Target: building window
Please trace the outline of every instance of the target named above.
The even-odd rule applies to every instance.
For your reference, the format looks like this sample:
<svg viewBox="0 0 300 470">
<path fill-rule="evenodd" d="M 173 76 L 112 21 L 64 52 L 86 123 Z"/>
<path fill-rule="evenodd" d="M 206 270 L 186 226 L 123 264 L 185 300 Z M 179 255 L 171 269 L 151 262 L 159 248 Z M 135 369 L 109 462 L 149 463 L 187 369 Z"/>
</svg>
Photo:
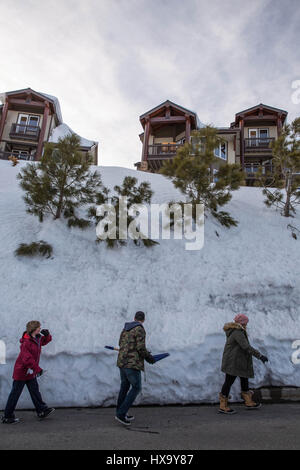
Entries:
<svg viewBox="0 0 300 470">
<path fill-rule="evenodd" d="M 268 127 L 263 129 L 249 129 L 249 145 L 252 146 L 258 146 L 262 144 L 268 144 L 269 142 L 269 131 Z"/>
<path fill-rule="evenodd" d="M 18 159 L 25 160 L 30 160 L 30 156 L 29 151 L 25 150 L 20 150 L 14 149 L 13 151 L 12 149 L 12 154 L 18 158 Z"/>
<path fill-rule="evenodd" d="M 200 137 L 192 136 L 191 138 L 191 142 L 193 150 L 196 152 L 200 152 L 200 153 L 205 151 L 205 139 L 204 137 Z"/>
<path fill-rule="evenodd" d="M 216 149 L 215 150 L 215 156 L 224 160 L 227 160 L 227 145 L 225 141 L 224 143 L 220 143 Z"/>
<path fill-rule="evenodd" d="M 259 139 L 260 144 L 264 144 L 269 142 L 269 134 L 268 129 L 259 129 L 259 135 L 260 141 Z"/>
<path fill-rule="evenodd" d="M 17 123 L 18 125 L 16 129 L 18 133 L 24 133 L 24 134 L 31 131 L 31 132 L 35 132 L 39 124 L 40 117 L 36 115 L 19 114 Z"/>
<path fill-rule="evenodd" d="M 217 177 L 218 171 L 217 169 L 213 169 L 213 181 L 215 184 L 218 180 L 218 175 Z"/>
<path fill-rule="evenodd" d="M 32 127 L 34 131 L 37 126 L 38 128 L 39 123 L 39 116 L 35 116 L 31 115 L 28 118 L 28 126 L 32 126 Z"/>
</svg>

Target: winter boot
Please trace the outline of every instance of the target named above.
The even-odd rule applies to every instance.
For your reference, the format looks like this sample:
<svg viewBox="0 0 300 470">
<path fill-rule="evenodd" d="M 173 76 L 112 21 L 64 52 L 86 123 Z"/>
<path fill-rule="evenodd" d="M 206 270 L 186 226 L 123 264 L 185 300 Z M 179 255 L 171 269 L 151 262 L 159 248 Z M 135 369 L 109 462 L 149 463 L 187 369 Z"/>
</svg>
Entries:
<svg viewBox="0 0 300 470">
<path fill-rule="evenodd" d="M 228 414 L 230 414 L 231 415 L 236 413 L 237 412 L 229 407 L 228 406 L 228 397 L 223 396 L 221 393 L 219 394 L 220 404 L 219 413 Z"/>
<path fill-rule="evenodd" d="M 258 409 L 261 407 L 261 403 L 257 403 L 252 400 L 252 398 L 254 393 L 253 391 L 250 391 L 246 392 L 242 392 L 241 395 L 245 403 L 246 410 L 247 409 Z"/>
</svg>

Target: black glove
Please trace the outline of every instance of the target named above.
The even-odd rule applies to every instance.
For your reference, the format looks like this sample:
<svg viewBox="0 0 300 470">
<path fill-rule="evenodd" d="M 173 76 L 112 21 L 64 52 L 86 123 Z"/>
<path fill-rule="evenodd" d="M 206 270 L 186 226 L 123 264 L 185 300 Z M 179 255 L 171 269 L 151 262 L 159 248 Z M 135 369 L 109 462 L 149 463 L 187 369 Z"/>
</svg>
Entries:
<svg viewBox="0 0 300 470">
<path fill-rule="evenodd" d="M 150 364 L 154 364 L 156 361 L 152 355 L 151 354 L 146 358 L 144 359 Z"/>
<path fill-rule="evenodd" d="M 43 375 L 43 371 L 42 369 L 39 373 L 38 371 L 37 377 L 41 377 Z"/>
<path fill-rule="evenodd" d="M 262 355 L 261 355 L 259 359 L 264 363 L 268 362 L 268 358 L 266 356 Z"/>
<path fill-rule="evenodd" d="M 50 330 L 44 329 L 42 331 L 41 329 L 41 334 L 46 337 L 50 334 L 49 331 Z"/>
</svg>

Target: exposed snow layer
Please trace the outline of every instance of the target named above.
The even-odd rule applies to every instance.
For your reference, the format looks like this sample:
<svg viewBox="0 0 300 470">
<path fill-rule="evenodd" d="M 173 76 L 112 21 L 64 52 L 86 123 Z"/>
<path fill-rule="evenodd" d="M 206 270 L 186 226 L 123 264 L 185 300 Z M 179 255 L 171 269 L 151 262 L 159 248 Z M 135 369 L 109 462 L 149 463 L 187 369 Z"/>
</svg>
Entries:
<svg viewBox="0 0 300 470">
<path fill-rule="evenodd" d="M 63 123 L 61 124 L 55 128 L 53 130 L 49 139 L 49 142 L 57 143 L 59 139 L 64 137 L 69 134 L 74 133 L 70 127 L 67 124 Z M 89 147 L 89 148 L 93 147 L 96 143 L 97 142 L 91 141 L 80 136 L 80 146 L 83 147 Z"/>
<path fill-rule="evenodd" d="M 240 222 L 238 227 L 228 230 L 222 228 L 209 217 L 205 222 L 205 247 L 200 252 L 184 250 L 185 241 L 165 241 L 151 249 L 130 246 L 111 251 L 103 244 L 95 244 L 95 230 L 68 229 L 64 221 L 48 220 L 41 225 L 36 218 L 26 214 L 21 190 L 17 186 L 16 176 L 22 163 L 13 169 L 9 162 L 0 161 L 0 267 L 1 271 L 0 296 L 0 339 L 7 343 L 7 365 L 0 365 L 0 408 L 4 406 L 11 384 L 12 368 L 19 349 L 18 341 L 28 320 L 38 319 L 53 333 L 53 342 L 44 349 L 40 365 L 49 372 L 40 380 L 42 393 L 49 404 L 60 406 L 110 405 L 115 403 L 119 384 L 116 353 L 103 349 L 106 344 L 117 345 L 120 332 L 125 321 L 130 321 L 135 311 L 144 310 L 147 314 L 146 328 L 148 346 L 153 353 L 170 352 L 170 357 L 153 366 L 146 365 L 146 382 L 139 401 L 145 403 L 179 403 L 215 401 L 223 380 L 220 365 L 225 338 L 222 328 L 225 322 L 231 321 L 236 313 L 243 312 L 250 317 L 250 336 L 253 346 L 269 356 L 270 362 L 267 367 L 254 358 L 256 377 L 252 382 L 253 386 L 271 385 L 300 385 L 300 365 L 294 365 L 291 360 L 293 340 L 300 339 L 299 305 L 300 301 L 300 241 L 293 239 L 287 229 L 288 220 L 264 206 L 261 191 L 256 188 L 241 188 L 234 196 L 227 208 Z M 149 180 L 155 192 L 153 202 L 167 202 L 178 198 L 178 194 L 171 183 L 163 177 L 115 167 L 96 167 L 101 171 L 105 185 L 119 184 L 125 175 L 135 175 L 140 181 Z M 54 248 L 53 259 L 17 259 L 13 253 L 19 243 L 41 239 L 48 241 Z M 31 406 L 27 391 L 22 398 L 20 406 Z M 233 397 L 238 398 L 238 382 L 233 389 Z M 299 227 L 299 215 L 291 223 Z"/>
<path fill-rule="evenodd" d="M 61 109 L 60 104 L 58 98 L 52 95 L 51 95 L 44 93 L 38 92 L 39 94 L 44 96 L 49 99 L 54 103 L 55 109 L 59 122 L 60 123 L 64 122 L 63 121 Z"/>
</svg>

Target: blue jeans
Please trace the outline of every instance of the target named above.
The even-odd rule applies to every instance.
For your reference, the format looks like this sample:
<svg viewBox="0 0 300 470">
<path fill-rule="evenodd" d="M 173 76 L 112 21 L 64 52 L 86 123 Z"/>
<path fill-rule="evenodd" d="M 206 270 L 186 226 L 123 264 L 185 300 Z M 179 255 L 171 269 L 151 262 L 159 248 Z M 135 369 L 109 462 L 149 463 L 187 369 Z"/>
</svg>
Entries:
<svg viewBox="0 0 300 470">
<path fill-rule="evenodd" d="M 38 414 L 48 409 L 47 405 L 43 401 L 39 389 L 38 383 L 36 378 L 28 381 L 14 381 L 13 386 L 6 405 L 4 416 L 6 418 L 14 418 L 14 412 L 21 394 L 23 390 L 25 385 L 26 385 L 30 394 L 33 403 Z"/>
<path fill-rule="evenodd" d="M 124 368 L 120 368 L 121 385 L 117 403 L 116 415 L 123 418 L 127 415 L 129 409 L 133 404 L 137 396 L 142 390 L 141 371 L 133 369 Z"/>
</svg>

